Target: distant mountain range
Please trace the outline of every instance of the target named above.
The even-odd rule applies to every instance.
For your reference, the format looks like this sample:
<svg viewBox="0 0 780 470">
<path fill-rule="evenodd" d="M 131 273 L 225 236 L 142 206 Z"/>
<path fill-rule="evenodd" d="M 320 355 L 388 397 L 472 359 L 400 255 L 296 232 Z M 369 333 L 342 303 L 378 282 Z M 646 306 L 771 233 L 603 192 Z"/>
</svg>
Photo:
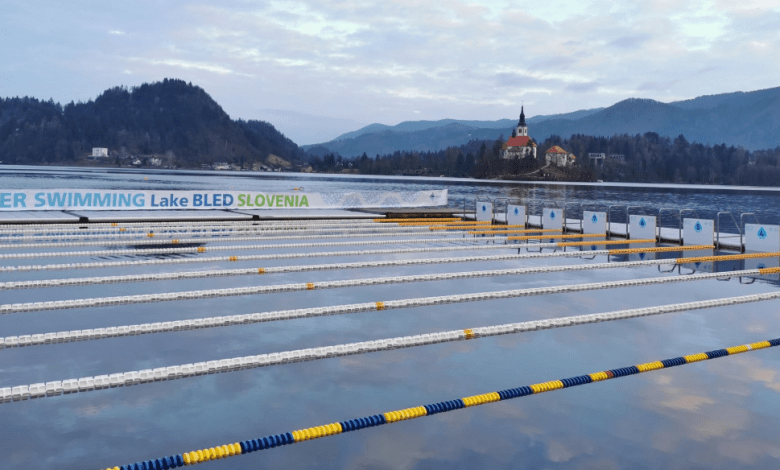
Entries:
<svg viewBox="0 0 780 470">
<path fill-rule="evenodd" d="M 643 134 L 649 131 L 673 138 L 682 134 L 690 141 L 706 144 L 724 144 L 744 147 L 749 150 L 773 148 L 780 146 L 780 87 L 764 90 L 704 96 L 693 99 L 668 103 L 645 99 L 626 99 L 607 108 L 582 110 L 564 114 L 535 116 L 527 120 L 531 137 L 540 142 L 553 135 L 567 138 L 576 134 L 607 136 L 619 134 Z M 492 140 L 510 135 L 517 120 L 477 121 L 444 119 L 437 121 L 407 121 L 394 126 L 375 124 L 344 134 L 329 142 L 301 147 L 313 155 L 320 155 L 335 152 L 346 157 L 392 153 L 399 150 L 434 151 L 451 146 L 458 146 L 475 139 Z"/>
</svg>

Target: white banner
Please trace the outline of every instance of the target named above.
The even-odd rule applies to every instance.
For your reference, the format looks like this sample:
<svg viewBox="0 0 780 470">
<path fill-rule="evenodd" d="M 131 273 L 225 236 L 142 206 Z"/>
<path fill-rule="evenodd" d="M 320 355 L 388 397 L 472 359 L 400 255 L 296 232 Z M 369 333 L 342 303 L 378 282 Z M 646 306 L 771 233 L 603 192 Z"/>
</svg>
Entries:
<svg viewBox="0 0 780 470">
<path fill-rule="evenodd" d="M 223 209 L 307 209 L 394 208 L 445 206 L 448 200 L 448 190 L 422 191 L 372 192 L 331 192 L 315 193 L 291 192 L 209 191 L 160 191 L 61 189 L 33 190 L 0 191 L 0 211 L 108 210 Z"/>
</svg>

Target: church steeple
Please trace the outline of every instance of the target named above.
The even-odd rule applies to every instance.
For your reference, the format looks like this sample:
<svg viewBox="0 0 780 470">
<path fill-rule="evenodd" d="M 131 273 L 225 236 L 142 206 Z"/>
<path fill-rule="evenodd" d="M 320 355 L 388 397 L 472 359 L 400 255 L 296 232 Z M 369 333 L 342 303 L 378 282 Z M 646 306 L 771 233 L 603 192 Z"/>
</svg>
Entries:
<svg viewBox="0 0 780 470">
<path fill-rule="evenodd" d="M 524 107 L 521 105 L 521 111 L 519 119 L 519 123 L 513 131 L 513 136 L 528 136 L 528 128 L 525 119 L 524 111 Z"/>
</svg>

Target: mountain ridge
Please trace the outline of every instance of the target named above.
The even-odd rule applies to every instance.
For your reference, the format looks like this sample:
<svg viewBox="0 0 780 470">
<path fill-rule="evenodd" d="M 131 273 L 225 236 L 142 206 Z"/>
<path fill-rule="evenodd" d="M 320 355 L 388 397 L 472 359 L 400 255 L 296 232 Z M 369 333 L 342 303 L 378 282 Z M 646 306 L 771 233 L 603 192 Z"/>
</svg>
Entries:
<svg viewBox="0 0 780 470">
<path fill-rule="evenodd" d="M 554 135 L 566 138 L 576 134 L 606 136 L 655 132 L 662 136 L 673 138 L 683 134 L 688 140 L 704 144 L 724 144 L 742 146 L 749 150 L 773 148 L 780 144 L 780 87 L 746 92 L 736 92 L 705 96 L 667 103 L 649 99 L 631 98 L 616 103 L 609 107 L 575 111 L 570 113 L 537 116 L 527 119 L 530 135 L 539 142 Z M 347 157 L 359 156 L 363 153 L 370 155 L 407 150 L 434 151 L 451 146 L 461 145 L 476 137 L 494 141 L 502 134 L 507 137 L 517 121 L 507 119 L 492 121 L 471 121 L 444 119 L 437 121 L 406 121 L 395 126 L 373 124 L 344 135 L 349 137 L 301 147 L 305 150 L 316 147 L 320 151 L 324 148 Z M 435 123 L 492 123 L 489 127 L 470 126 L 469 132 L 447 132 Z"/>
</svg>

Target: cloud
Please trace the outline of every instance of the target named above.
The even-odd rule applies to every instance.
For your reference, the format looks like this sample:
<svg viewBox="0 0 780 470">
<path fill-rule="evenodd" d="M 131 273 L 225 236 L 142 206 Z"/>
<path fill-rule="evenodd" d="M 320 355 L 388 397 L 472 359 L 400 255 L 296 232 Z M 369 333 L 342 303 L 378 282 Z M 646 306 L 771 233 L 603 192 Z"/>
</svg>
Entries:
<svg viewBox="0 0 780 470">
<path fill-rule="evenodd" d="M 409 0 L 345 2 L 335 0 L 290 2 L 286 1 L 166 4 L 150 19 L 139 10 L 119 5 L 97 11 L 77 0 L 66 8 L 55 5 L 47 10 L 52 18 L 34 16 L 31 7 L 13 5 L 7 16 L 15 21 L 0 25 L 10 40 L 0 46 L 4 58 L 0 73 L 7 76 L 11 70 L 24 72 L 6 93 L 52 97 L 63 102 L 91 97 L 122 81 L 123 70 L 132 70 L 139 81 L 151 81 L 174 75 L 202 86 L 236 117 L 253 118 L 252 109 L 274 109 L 355 120 L 362 125 L 374 122 L 393 124 L 410 118 L 439 119 L 448 117 L 497 119 L 516 115 L 519 100 L 528 103 L 527 115 L 568 112 L 582 108 L 603 107 L 645 91 L 648 98 L 665 101 L 731 91 L 760 89 L 778 85 L 773 77 L 780 76 L 780 63 L 770 59 L 780 54 L 776 33 L 780 10 L 771 2 L 696 1 L 685 3 L 656 0 L 638 4 L 591 4 L 569 1 L 549 2 L 533 1 L 511 6 L 499 1 L 422 3 Z M 108 40 L 95 43 L 93 34 L 105 32 L 108 23 Z M 66 77 L 53 88 L 49 77 L 55 72 Z M 755 73 L 738 75 L 737 70 L 750 70 Z"/>
</svg>

